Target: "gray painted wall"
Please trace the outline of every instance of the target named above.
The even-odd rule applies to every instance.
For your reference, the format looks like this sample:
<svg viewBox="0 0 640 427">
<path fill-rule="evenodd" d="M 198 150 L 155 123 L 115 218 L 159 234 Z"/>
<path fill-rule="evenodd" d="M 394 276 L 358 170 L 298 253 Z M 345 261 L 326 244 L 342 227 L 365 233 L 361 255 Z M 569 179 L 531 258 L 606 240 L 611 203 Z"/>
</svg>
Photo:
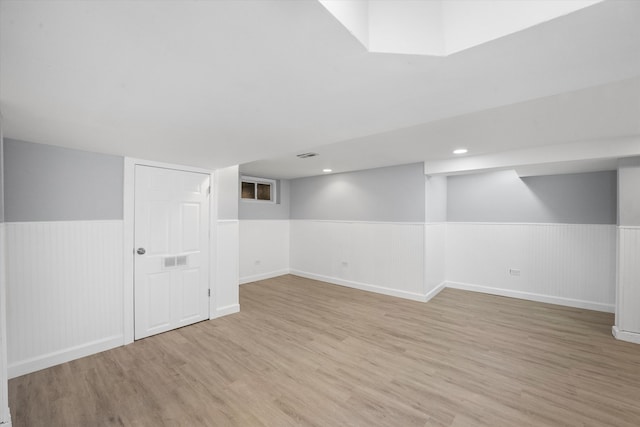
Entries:
<svg viewBox="0 0 640 427">
<path fill-rule="evenodd" d="M 479 174 L 454 176 L 448 177 L 447 214 L 448 221 L 457 222 L 489 222 L 615 224 L 617 208 L 616 171 L 519 178 L 514 170 Z"/>
<path fill-rule="evenodd" d="M 4 223 L 4 146 L 2 132 L 2 121 L 0 118 L 0 223 Z"/>
<path fill-rule="evenodd" d="M 443 176 L 425 176 L 425 196 L 426 208 L 425 206 L 426 215 L 425 222 L 443 222 L 447 221 L 447 177 Z"/>
<path fill-rule="evenodd" d="M 364 221 L 424 222 L 425 214 L 425 177 L 422 163 L 381 168 L 360 171 L 296 179 L 290 181 L 291 219 L 343 220 Z"/>
<path fill-rule="evenodd" d="M 238 214 L 239 182 L 239 166 L 236 165 L 221 169 L 215 171 L 216 180 L 217 184 L 216 189 L 218 191 L 217 200 L 217 210 L 218 220 L 238 220 Z"/>
<path fill-rule="evenodd" d="M 619 164 L 618 177 L 618 186 L 619 208 L 618 224 L 622 226 L 640 226 L 640 157 L 634 157 L 636 158 L 622 159 Z"/>
<path fill-rule="evenodd" d="M 100 220 L 114 220 L 123 218 L 123 167 L 124 159 L 120 157 L 21 141 L 4 139 L 4 160 L 5 220 L 9 222 L 32 221 Z"/>
<path fill-rule="evenodd" d="M 247 201 L 239 199 L 239 220 L 286 220 L 290 219 L 290 180 L 276 180 L 276 203 L 271 203 Z"/>
</svg>

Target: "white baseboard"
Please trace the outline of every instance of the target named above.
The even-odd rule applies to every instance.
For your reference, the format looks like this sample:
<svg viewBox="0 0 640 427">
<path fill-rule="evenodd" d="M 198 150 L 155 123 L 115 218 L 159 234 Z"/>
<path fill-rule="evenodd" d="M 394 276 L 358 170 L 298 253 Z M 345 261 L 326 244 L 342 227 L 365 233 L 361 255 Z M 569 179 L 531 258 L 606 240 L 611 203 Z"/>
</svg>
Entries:
<svg viewBox="0 0 640 427">
<path fill-rule="evenodd" d="M 546 303 L 585 309 L 604 312 L 614 313 L 615 309 L 614 304 L 607 304 L 589 301 L 546 295 L 506 289 L 489 287 L 480 285 L 456 282 L 446 282 L 446 287 L 451 288 L 477 292 L 495 295 Z"/>
<path fill-rule="evenodd" d="M 217 318 L 231 314 L 238 313 L 240 310 L 240 305 L 238 304 L 234 304 L 230 305 L 221 307 L 215 309 L 213 316 L 209 319 L 213 319 Z"/>
<path fill-rule="evenodd" d="M 615 338 L 619 340 L 625 341 L 637 344 L 640 344 L 640 333 L 635 333 L 626 331 L 622 331 L 616 326 L 612 326 L 612 333 Z"/>
<path fill-rule="evenodd" d="M 433 289 L 426 294 L 425 298 L 425 302 L 429 301 L 441 292 L 446 286 L 446 282 L 443 281 Z"/>
<path fill-rule="evenodd" d="M 256 275 L 241 277 L 239 280 L 239 284 L 241 285 L 262 280 L 264 280 L 284 275 L 291 273 L 289 269 L 284 269 L 271 272 Z"/>
<path fill-rule="evenodd" d="M 365 291 L 367 291 L 392 296 L 417 301 L 424 302 L 428 301 L 428 295 L 420 294 L 383 287 L 357 282 L 331 277 L 295 270 L 291 270 L 290 274 L 338 285 Z M 432 298 L 435 294 L 431 296 Z"/>
<path fill-rule="evenodd" d="M 47 354 L 23 361 L 13 363 L 8 366 L 8 378 L 13 378 L 57 365 L 104 351 L 123 346 L 124 335 L 119 335 L 95 341 L 89 343 Z"/>
</svg>

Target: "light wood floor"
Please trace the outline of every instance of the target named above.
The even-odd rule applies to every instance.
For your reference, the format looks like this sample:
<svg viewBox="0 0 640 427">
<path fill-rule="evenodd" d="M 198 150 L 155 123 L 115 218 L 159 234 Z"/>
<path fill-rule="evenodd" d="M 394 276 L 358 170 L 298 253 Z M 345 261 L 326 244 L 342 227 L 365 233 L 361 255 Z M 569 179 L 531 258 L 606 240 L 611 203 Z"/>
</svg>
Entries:
<svg viewBox="0 0 640 427">
<path fill-rule="evenodd" d="M 240 287 L 241 313 L 148 338 L 127 346 L 10 380 L 10 406 L 15 426 L 99 426 L 103 425 L 150 426 L 178 425 L 191 426 L 473 426 L 640 426 L 640 346 L 614 340 L 610 333 L 614 315 L 448 289 L 426 304 L 368 293 L 291 276 L 285 276 Z"/>
</svg>

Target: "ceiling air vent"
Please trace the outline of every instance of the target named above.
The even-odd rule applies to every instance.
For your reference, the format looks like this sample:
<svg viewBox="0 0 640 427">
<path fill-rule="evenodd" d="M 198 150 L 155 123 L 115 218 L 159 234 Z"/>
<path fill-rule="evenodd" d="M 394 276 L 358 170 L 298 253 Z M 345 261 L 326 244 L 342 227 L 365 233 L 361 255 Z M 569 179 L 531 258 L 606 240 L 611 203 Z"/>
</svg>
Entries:
<svg viewBox="0 0 640 427">
<path fill-rule="evenodd" d="M 317 156 L 320 154 L 312 152 L 309 152 L 307 153 L 298 154 L 297 157 L 303 159 Z"/>
</svg>

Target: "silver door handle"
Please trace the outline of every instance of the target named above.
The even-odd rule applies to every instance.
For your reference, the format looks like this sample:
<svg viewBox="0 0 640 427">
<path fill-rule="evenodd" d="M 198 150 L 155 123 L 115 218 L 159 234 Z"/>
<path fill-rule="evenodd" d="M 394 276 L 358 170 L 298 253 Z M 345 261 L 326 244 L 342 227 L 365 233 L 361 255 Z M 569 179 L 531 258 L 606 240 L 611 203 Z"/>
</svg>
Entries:
<svg viewBox="0 0 640 427">
<path fill-rule="evenodd" d="M 140 255 L 144 255 L 146 252 L 147 251 L 143 248 L 138 248 L 136 252 Z"/>
</svg>

